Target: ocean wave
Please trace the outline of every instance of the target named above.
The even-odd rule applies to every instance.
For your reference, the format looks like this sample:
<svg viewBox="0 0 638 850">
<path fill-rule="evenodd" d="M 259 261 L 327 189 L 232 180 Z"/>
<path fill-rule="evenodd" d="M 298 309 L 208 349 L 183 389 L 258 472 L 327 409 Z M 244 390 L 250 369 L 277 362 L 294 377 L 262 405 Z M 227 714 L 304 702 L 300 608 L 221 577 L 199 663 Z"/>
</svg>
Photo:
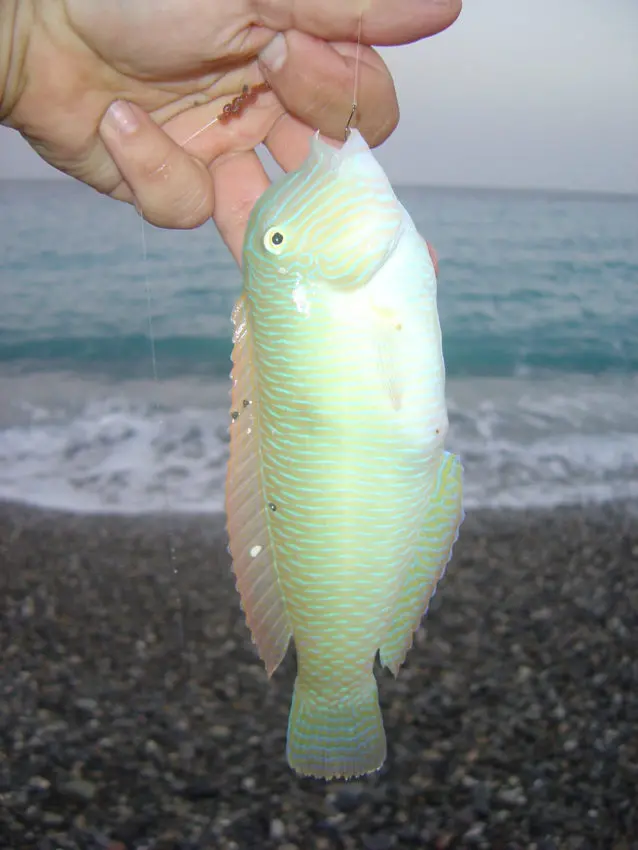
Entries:
<svg viewBox="0 0 638 850">
<path fill-rule="evenodd" d="M 638 373 L 638 328 L 617 326 L 603 336 L 579 334 L 567 325 L 562 329 L 521 332 L 475 331 L 468 322 L 468 327 L 446 328 L 444 350 L 447 373 L 451 376 L 501 377 L 556 372 L 598 375 L 607 373 L 624 374 Z M 123 372 L 148 373 L 151 354 L 150 336 L 141 333 L 98 336 L 54 336 L 30 339 L 0 332 L 0 364 L 19 365 L 25 370 L 52 371 L 68 368 L 84 371 L 92 370 L 106 374 L 119 375 Z M 229 332 L 228 337 L 175 335 L 154 337 L 155 360 L 162 374 L 167 376 L 209 373 L 219 377 L 229 373 L 232 345 Z"/>
<path fill-rule="evenodd" d="M 106 374 L 120 375 L 123 369 L 126 373 L 148 372 L 152 352 L 150 336 L 143 334 L 96 336 L 61 336 L 30 339 L 18 338 L 0 332 L 0 363 L 11 365 L 21 365 L 24 371 L 58 371 L 63 368 L 83 371 L 92 370 Z M 230 338 L 185 336 L 157 337 L 152 340 L 156 361 L 160 361 L 163 375 L 169 375 L 211 372 L 218 376 L 230 373 L 232 344 Z"/>
<path fill-rule="evenodd" d="M 177 380 L 164 385 L 131 381 L 127 384 L 81 382 L 78 377 L 52 380 L 48 375 L 29 399 L 28 384 L 16 378 L 23 391 L 13 416 L 0 427 L 0 498 L 79 512 L 153 513 L 160 512 L 214 513 L 223 509 L 223 493 L 228 453 L 228 384 Z M 638 497 L 638 413 L 632 400 L 638 397 L 638 380 L 617 381 L 581 379 L 527 381 L 504 379 L 451 380 L 448 388 L 450 419 L 449 449 L 461 455 L 465 469 L 465 507 L 530 508 Z M 3 380 L 2 392 L 10 392 L 10 379 Z"/>
</svg>

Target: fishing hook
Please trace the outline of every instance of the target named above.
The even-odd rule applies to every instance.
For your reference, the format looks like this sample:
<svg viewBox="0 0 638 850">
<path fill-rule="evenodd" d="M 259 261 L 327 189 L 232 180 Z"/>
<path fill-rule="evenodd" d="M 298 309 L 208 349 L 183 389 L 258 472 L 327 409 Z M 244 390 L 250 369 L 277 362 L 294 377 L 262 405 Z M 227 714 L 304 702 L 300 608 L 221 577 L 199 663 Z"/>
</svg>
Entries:
<svg viewBox="0 0 638 850">
<path fill-rule="evenodd" d="M 353 105 L 348 119 L 345 127 L 344 140 L 345 142 L 349 139 L 351 132 L 351 125 L 355 116 L 357 109 L 357 103 L 353 101 Z"/>
</svg>

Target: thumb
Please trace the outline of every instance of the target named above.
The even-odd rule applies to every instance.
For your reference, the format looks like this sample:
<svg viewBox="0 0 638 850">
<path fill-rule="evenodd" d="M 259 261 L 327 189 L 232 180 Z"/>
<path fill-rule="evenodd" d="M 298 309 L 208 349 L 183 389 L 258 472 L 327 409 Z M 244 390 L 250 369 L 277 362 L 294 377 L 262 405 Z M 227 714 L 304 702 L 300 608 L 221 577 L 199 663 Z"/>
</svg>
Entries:
<svg viewBox="0 0 638 850">
<path fill-rule="evenodd" d="M 259 61 L 262 72 L 286 110 L 304 123 L 335 139 L 343 139 L 346 125 L 352 109 L 356 76 L 358 77 L 356 97 L 357 111 L 353 124 L 362 134 L 370 146 L 380 145 L 396 127 L 399 114 L 395 90 L 391 76 L 381 57 L 369 47 L 361 44 L 357 61 L 357 45 L 350 43 L 326 42 L 295 30 L 289 30 L 276 35 L 260 54 Z"/>
<path fill-rule="evenodd" d="M 159 227 L 180 228 L 193 228 L 205 222 L 212 214 L 214 205 L 213 186 L 209 172 L 203 163 L 188 154 L 174 141 L 136 104 L 116 100 L 109 108 L 102 119 L 99 130 L 101 138 L 118 169 L 121 180 L 115 179 L 107 192 L 114 198 L 135 203 L 146 220 Z"/>
</svg>

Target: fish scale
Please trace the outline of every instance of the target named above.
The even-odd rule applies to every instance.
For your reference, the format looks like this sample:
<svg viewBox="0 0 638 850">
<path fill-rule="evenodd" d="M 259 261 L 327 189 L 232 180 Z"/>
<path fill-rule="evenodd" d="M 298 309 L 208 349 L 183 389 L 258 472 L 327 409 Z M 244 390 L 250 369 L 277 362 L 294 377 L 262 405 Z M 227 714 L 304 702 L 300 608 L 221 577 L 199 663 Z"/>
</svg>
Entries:
<svg viewBox="0 0 638 850">
<path fill-rule="evenodd" d="M 280 664 L 291 636 L 295 640 L 298 668 L 289 722 L 287 754 L 295 771 L 323 777 L 357 775 L 377 769 L 385 758 L 386 746 L 373 667 L 378 650 L 384 664 L 396 673 L 450 553 L 460 520 L 457 458 L 444 452 L 447 420 L 435 277 L 427 249 L 360 135 L 355 131 L 340 152 L 315 138 L 307 163 L 266 192 L 251 215 L 244 247 L 244 292 L 235 312 L 231 439 L 227 502 L 230 549 L 246 619 L 269 674 Z"/>
</svg>

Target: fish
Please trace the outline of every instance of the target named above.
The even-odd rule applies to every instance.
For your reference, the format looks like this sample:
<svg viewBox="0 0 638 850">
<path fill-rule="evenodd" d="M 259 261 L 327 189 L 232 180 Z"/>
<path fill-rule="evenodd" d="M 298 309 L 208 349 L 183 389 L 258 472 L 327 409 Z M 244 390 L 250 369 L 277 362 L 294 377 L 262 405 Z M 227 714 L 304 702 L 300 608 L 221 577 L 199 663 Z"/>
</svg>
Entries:
<svg viewBox="0 0 638 850">
<path fill-rule="evenodd" d="M 243 290 L 233 310 L 230 430 L 230 454 L 226 485 L 227 530 L 235 582 L 253 642 L 270 678 L 294 641 L 297 669 L 287 730 L 286 759 L 295 773 L 325 779 L 357 777 L 380 769 L 386 758 L 387 747 L 374 669 L 376 659 L 396 677 L 452 553 L 463 517 L 461 459 L 445 449 L 448 421 L 436 275 L 428 248 L 361 134 L 354 129 L 340 149 L 314 134 L 307 158 L 297 170 L 283 176 L 266 190 L 251 212 L 243 245 Z"/>
</svg>

